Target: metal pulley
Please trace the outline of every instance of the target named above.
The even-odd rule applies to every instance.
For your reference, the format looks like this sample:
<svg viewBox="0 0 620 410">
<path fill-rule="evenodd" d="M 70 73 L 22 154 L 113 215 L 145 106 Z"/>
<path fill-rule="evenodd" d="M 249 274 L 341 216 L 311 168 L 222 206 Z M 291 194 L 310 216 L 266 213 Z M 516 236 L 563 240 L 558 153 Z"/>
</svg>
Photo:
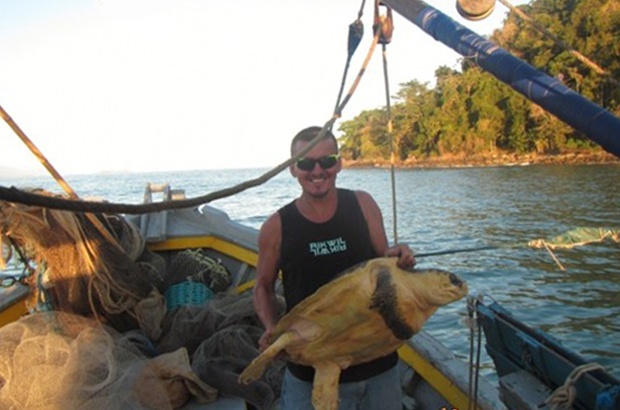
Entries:
<svg viewBox="0 0 620 410">
<path fill-rule="evenodd" d="M 468 20 L 474 21 L 481 20 L 489 16 L 493 12 L 496 0 L 456 0 L 456 6 L 457 10 L 461 16 Z"/>
<path fill-rule="evenodd" d="M 363 36 L 364 29 L 363 24 L 360 19 L 358 19 L 349 25 L 348 42 L 348 55 L 352 56 L 360 43 Z"/>
<path fill-rule="evenodd" d="M 378 26 L 381 25 L 381 32 L 379 40 L 379 44 L 387 45 L 391 42 L 394 27 L 393 22 L 392 14 L 392 10 L 387 6 L 383 5 L 387 9 L 386 15 L 379 15 L 378 3 L 375 7 L 375 12 L 373 28 L 374 33 L 376 31 Z"/>
</svg>

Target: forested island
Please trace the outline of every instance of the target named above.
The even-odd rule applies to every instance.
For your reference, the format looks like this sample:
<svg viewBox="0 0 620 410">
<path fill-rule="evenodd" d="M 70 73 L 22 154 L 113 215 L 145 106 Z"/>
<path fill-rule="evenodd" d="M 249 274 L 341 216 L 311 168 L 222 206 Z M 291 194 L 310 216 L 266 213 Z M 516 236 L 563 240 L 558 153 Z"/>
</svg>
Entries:
<svg viewBox="0 0 620 410">
<path fill-rule="evenodd" d="M 386 107 L 364 111 L 351 120 L 343 122 L 339 126 L 342 157 L 348 166 L 382 166 L 390 163 L 393 149 L 397 166 L 448 166 L 509 164 L 618 162 L 617 158 L 607 153 L 596 144 L 463 57 L 460 71 L 443 66 L 435 70 L 436 84 L 432 87 L 414 80 L 401 85 L 390 108 L 393 131 L 388 133 L 388 111 Z M 535 67 L 560 80 L 563 84 L 616 115 L 620 115 L 620 2 L 616 0 L 535 0 L 509 13 L 502 27 L 491 35 L 490 40 Z M 536 27 L 542 27 L 552 35 L 540 33 Z M 534 25 L 524 19 L 528 15 Z"/>
</svg>

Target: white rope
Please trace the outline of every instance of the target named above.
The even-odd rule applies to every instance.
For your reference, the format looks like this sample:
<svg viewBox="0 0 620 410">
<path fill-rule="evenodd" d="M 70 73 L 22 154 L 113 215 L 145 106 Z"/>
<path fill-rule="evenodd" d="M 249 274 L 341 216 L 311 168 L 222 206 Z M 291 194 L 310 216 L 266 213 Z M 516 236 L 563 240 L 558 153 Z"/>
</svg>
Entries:
<svg viewBox="0 0 620 410">
<path fill-rule="evenodd" d="M 551 410 L 562 409 L 571 409 L 577 395 L 577 391 L 574 385 L 581 376 L 583 374 L 595 370 L 603 370 L 604 368 L 600 365 L 596 363 L 586 363 L 575 368 L 569 375 L 563 385 L 557 388 L 544 403 L 551 406 Z"/>
<path fill-rule="evenodd" d="M 542 243 L 547 251 L 551 256 L 559 268 L 563 271 L 567 270 L 564 267 L 555 255 L 549 246 L 546 242 L 547 241 L 542 240 Z"/>
</svg>

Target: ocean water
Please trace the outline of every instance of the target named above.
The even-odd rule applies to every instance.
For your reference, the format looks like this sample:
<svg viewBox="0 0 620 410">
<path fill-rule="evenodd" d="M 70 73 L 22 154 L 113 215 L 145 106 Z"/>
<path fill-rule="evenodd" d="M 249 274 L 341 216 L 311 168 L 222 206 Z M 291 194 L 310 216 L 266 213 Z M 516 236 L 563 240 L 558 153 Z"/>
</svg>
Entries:
<svg viewBox="0 0 620 410">
<path fill-rule="evenodd" d="M 620 245 L 611 241 L 554 252 L 564 271 L 544 249 L 535 249 L 525 246 L 529 240 L 556 236 L 579 226 L 620 229 L 620 165 L 538 165 L 531 166 L 416 170 L 408 169 L 395 171 L 395 209 L 394 213 L 390 171 L 385 169 L 346 169 L 339 175 L 338 186 L 366 190 L 372 194 L 382 210 L 389 239 L 407 243 L 419 254 L 431 254 L 418 258 L 418 266 L 439 268 L 451 271 L 468 281 L 471 294 L 494 299 L 527 324 L 549 333 L 570 349 L 620 375 Z M 141 204 L 146 183 L 168 183 L 174 188 L 183 188 L 188 197 L 194 197 L 236 185 L 262 175 L 266 169 L 206 170 L 174 172 L 66 176 L 67 182 L 82 197 L 102 197 L 112 202 Z M 226 211 L 232 219 L 256 228 L 272 213 L 299 195 L 299 186 L 286 170 L 264 184 L 231 197 L 214 201 L 210 204 Z M 464 359 L 468 359 L 470 330 L 465 326 L 466 306 L 464 301 L 440 309 L 427 323 L 425 329 Z M 0 180 L 2 186 L 39 187 L 61 192 L 51 177 Z M 488 370 L 491 360 L 483 353 L 483 366 Z M 479 246 L 493 249 L 475 251 Z"/>
</svg>

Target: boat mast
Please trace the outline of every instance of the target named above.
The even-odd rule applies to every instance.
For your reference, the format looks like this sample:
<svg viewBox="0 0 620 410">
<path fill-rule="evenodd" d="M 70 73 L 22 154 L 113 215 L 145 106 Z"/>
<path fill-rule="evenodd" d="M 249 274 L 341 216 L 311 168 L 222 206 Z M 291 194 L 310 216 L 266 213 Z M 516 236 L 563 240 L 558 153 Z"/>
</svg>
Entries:
<svg viewBox="0 0 620 410">
<path fill-rule="evenodd" d="M 482 68 L 567 124 L 579 131 L 614 155 L 620 158 L 620 119 L 608 111 L 592 102 L 564 85 L 558 80 L 533 67 L 490 41 L 456 22 L 446 15 L 420 0 L 381 0 L 387 5 L 435 39 L 445 44 L 463 56 L 470 59 Z"/>
</svg>

